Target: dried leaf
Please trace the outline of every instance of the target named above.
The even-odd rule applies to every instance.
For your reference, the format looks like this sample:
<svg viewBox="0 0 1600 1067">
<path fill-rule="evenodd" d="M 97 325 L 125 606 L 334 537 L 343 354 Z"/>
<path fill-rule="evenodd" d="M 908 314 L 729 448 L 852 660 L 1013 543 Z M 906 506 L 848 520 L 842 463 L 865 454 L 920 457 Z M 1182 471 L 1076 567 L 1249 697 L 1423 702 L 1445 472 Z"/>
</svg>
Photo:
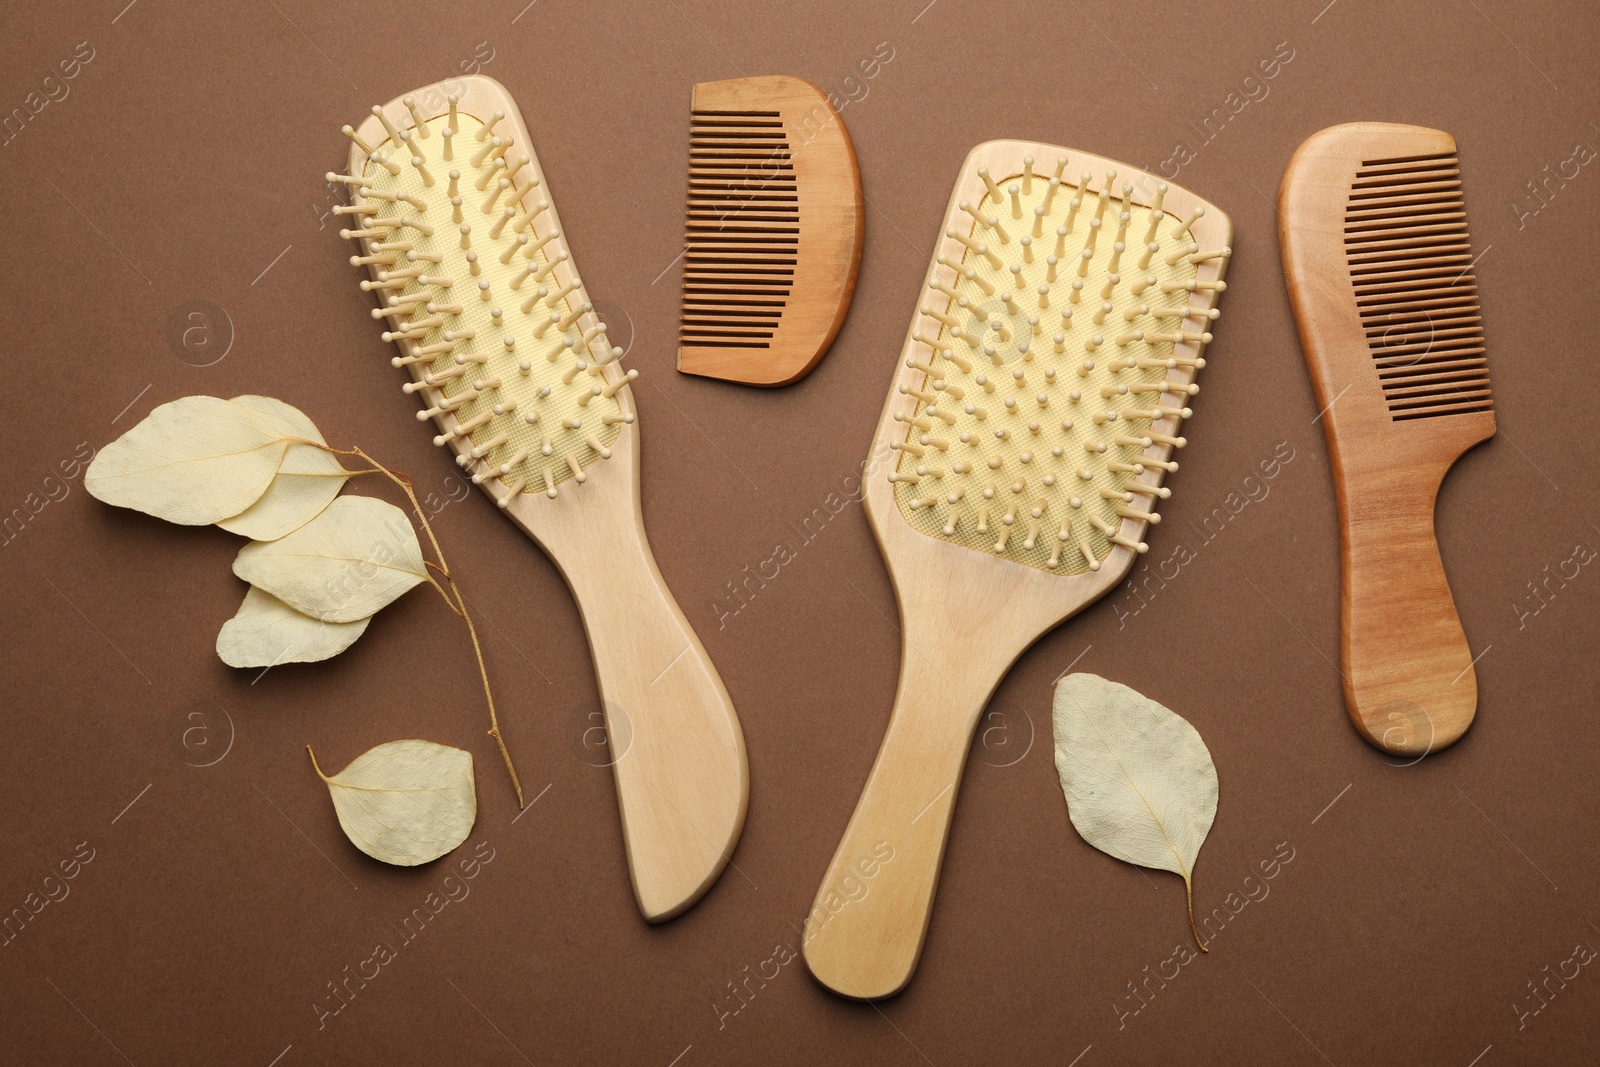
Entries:
<svg viewBox="0 0 1600 1067">
<path fill-rule="evenodd" d="M 313 765 L 329 788 L 341 826 L 351 842 L 371 857 L 393 865 L 412 866 L 429 862 L 456 848 L 469 834 L 477 816 L 472 758 L 470 752 L 413 738 L 385 743 L 365 752 L 335 776 L 324 776 L 312 753 Z"/>
<path fill-rule="evenodd" d="M 1191 925 L 1194 929 L 1191 876 L 1198 853 L 1212 825 L 1218 801 L 1218 780 L 1214 762 L 1198 733 L 1185 719 L 1128 687 L 1091 674 L 1080 673 L 1064 677 L 1056 686 L 1053 711 L 1056 763 L 1074 827 L 1089 844 L 1123 861 L 1179 874 L 1185 881 Z"/>
<path fill-rule="evenodd" d="M 327 443 L 311 420 L 296 408 L 274 398 L 246 395 L 233 398 L 230 402 L 248 409 L 270 423 L 284 436 L 302 440 L 291 440 L 274 479 L 265 493 L 250 507 L 238 514 L 217 523 L 222 529 L 260 541 L 275 540 L 292 532 L 321 513 L 336 496 L 349 476 L 335 455 L 322 446 Z"/>
<path fill-rule="evenodd" d="M 295 662 L 314 662 L 328 659 L 346 650 L 364 633 L 371 617 L 345 623 L 328 622 L 305 615 L 257 587 L 251 586 L 235 616 L 223 625 L 216 641 L 217 653 L 224 662 L 233 667 L 266 667 Z"/>
<path fill-rule="evenodd" d="M 250 507 L 267 491 L 290 442 L 272 424 L 250 410 L 213 396 L 190 396 L 159 406 L 137 425 L 99 452 L 85 474 L 85 488 L 105 503 L 136 509 L 177 524 L 207 525 L 236 515 Z"/>
<path fill-rule="evenodd" d="M 407 515 L 395 506 L 368 496 L 339 496 L 311 522 L 284 537 L 272 542 L 252 542 L 241 550 L 233 566 L 234 573 L 307 615 L 333 622 L 350 622 L 370 616 L 427 578 L 418 540 Z"/>
</svg>

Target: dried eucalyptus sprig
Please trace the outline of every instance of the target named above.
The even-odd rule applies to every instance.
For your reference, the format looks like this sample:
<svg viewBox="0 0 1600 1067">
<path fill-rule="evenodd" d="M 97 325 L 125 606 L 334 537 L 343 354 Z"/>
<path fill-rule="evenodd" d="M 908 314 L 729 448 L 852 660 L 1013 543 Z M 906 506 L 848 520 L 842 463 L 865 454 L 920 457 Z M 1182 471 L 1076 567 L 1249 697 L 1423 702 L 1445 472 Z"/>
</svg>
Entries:
<svg viewBox="0 0 1600 1067">
<path fill-rule="evenodd" d="M 252 539 L 236 557 L 233 571 L 251 585 L 239 610 L 218 634 L 217 653 L 229 666 L 256 667 L 323 660 L 346 650 L 365 630 L 373 614 L 420 583 L 430 584 L 468 629 L 489 712 L 490 728 L 522 807 L 522 787 L 501 732 L 477 628 L 409 478 L 377 461 L 362 448 L 334 449 L 301 411 L 274 398 L 190 396 L 158 407 L 139 424 L 100 452 L 86 474 L 85 485 L 96 498 L 184 525 L 214 524 Z M 400 509 L 376 498 L 338 495 L 349 477 L 380 473 L 402 490 L 434 556 L 426 559 L 411 522 Z M 367 467 L 349 471 L 339 457 L 359 457 Z"/>
</svg>

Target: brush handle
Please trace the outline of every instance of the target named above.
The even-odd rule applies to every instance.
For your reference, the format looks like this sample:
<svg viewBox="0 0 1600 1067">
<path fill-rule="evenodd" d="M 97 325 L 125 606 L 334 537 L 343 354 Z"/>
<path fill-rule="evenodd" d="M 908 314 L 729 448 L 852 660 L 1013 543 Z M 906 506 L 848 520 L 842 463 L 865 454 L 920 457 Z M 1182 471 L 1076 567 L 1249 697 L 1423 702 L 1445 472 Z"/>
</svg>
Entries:
<svg viewBox="0 0 1600 1067">
<path fill-rule="evenodd" d="M 673 918 L 694 903 L 712 884 L 728 862 L 744 823 L 748 794 L 748 770 L 742 732 L 729 697 L 711 661 L 664 582 L 640 527 L 637 537 L 613 536 L 616 528 L 596 527 L 591 532 L 610 541 L 584 565 L 564 569 L 584 619 L 603 706 L 631 880 L 642 915 L 652 923 Z"/>
<path fill-rule="evenodd" d="M 989 672 L 927 628 L 914 638 L 915 623 L 908 617 L 899 686 L 889 725 L 870 775 L 808 917 L 803 950 L 809 969 L 820 982 L 841 996 L 871 1000 L 896 994 L 908 983 L 916 967 L 926 933 L 963 768 L 983 705 L 1004 667 Z"/>
<path fill-rule="evenodd" d="M 1451 744 L 1468 729 L 1476 712 L 1477 690 L 1471 653 L 1456 611 L 1435 538 L 1433 516 L 1437 491 L 1446 466 L 1412 466 L 1348 475 L 1339 485 L 1343 574 L 1341 652 L 1347 709 L 1355 726 L 1373 745 L 1397 755 L 1420 756 Z"/>
</svg>

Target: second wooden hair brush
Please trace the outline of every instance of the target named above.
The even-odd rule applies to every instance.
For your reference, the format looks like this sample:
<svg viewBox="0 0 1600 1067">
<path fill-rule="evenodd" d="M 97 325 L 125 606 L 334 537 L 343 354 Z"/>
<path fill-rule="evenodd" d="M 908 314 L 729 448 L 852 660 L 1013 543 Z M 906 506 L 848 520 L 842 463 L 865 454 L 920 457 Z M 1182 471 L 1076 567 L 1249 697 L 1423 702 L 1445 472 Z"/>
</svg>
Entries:
<svg viewBox="0 0 1600 1067">
<path fill-rule="evenodd" d="M 1102 158 L 1045 144 L 994 140 L 972 150 L 957 182 L 875 435 L 878 455 L 894 455 L 893 470 L 866 478 L 865 506 L 896 591 L 904 640 L 899 687 L 881 748 L 807 920 L 803 954 L 812 973 L 834 992 L 864 1000 L 893 995 L 908 983 L 921 953 L 968 748 L 985 703 L 1012 662 L 1041 635 L 1113 589 L 1146 546 L 1142 536 L 1170 490 L 1161 484 L 1182 437 L 1228 256 L 1232 225 L 1224 214 L 1192 194 Z M 856 893 L 868 868 L 873 872 L 866 895 Z"/>
</svg>

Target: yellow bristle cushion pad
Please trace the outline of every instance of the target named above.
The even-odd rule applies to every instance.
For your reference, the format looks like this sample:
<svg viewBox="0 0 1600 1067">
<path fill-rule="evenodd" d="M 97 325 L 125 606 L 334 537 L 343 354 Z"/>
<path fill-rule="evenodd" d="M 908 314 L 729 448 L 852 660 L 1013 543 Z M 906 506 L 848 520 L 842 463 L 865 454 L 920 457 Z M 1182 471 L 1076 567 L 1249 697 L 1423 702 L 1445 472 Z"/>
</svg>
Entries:
<svg viewBox="0 0 1600 1067">
<path fill-rule="evenodd" d="M 1136 465 L 1145 452 L 1143 445 L 1117 443 L 1117 436 L 1139 440 L 1152 430 L 1151 410 L 1185 410 L 1188 393 L 1137 390 L 1167 379 L 1167 365 L 1125 366 L 1126 360 L 1164 361 L 1175 357 L 1174 341 L 1134 339 L 1141 334 L 1202 333 L 1209 320 L 1155 314 L 1187 306 L 1198 265 L 1184 257 L 1167 264 L 1168 255 L 1190 248 L 1191 235 L 1173 236 L 1185 220 L 1165 216 L 1157 221 L 1157 250 L 1140 269 L 1153 210 L 1112 195 L 1100 212 L 1101 193 L 1062 182 L 1036 227 L 1036 210 L 1047 200 L 1048 180 L 1035 172 L 1025 193 L 1021 173 L 995 180 L 1004 198 L 987 194 L 973 210 L 998 222 L 1008 240 L 964 210 L 954 216 L 954 229 L 989 253 L 967 246 L 959 274 L 941 265 L 933 278 L 956 292 L 943 316 L 959 321 L 959 327 L 922 314 L 915 332 L 939 346 L 916 391 L 934 399 L 919 401 L 894 474 L 897 504 L 908 523 L 923 533 L 1057 574 L 1080 574 L 1112 552 L 1110 536 L 1090 520 L 1097 520 L 1116 534 L 1124 519 L 1117 511 L 1151 512 L 1154 496 L 1135 494 L 1130 502 L 1104 497 L 1102 489 L 1119 494 L 1139 475 L 1107 464 Z M 1105 296 L 1124 207 L 1129 211 L 1116 283 Z M 1080 278 L 1081 257 L 1098 216 L 1093 251 Z M 928 289 L 921 303 L 937 310 L 948 296 Z M 1176 416 L 1161 423 L 1171 437 L 1181 436 Z M 1062 252 L 1049 279 L 1058 244 Z M 1069 539 L 1058 539 L 1064 521 Z"/>
<path fill-rule="evenodd" d="M 530 225 L 525 205 L 491 237 L 512 191 L 502 192 L 488 214 L 484 210 L 499 174 L 480 191 L 477 182 L 493 165 L 486 157 L 478 167 L 471 160 L 486 146 L 476 138 L 483 123 L 462 111 L 450 161 L 440 158 L 447 115 L 427 123 L 431 136 L 411 141 L 424 152 L 432 186 L 389 141 L 379 148 L 401 167 L 398 176 L 370 160 L 363 175 L 377 195 L 407 194 L 428 204 L 423 212 L 401 199 L 386 203 L 373 218 L 418 217 L 434 230 L 430 237 L 408 227 L 375 242 L 400 241 L 412 244 L 415 252 L 439 257 L 408 262 L 403 251 L 389 271 L 423 268 L 426 276 L 452 279 L 451 287 L 423 287 L 415 278 L 403 289 L 379 290 L 380 302 L 426 293 L 436 305 L 457 305 L 462 311 L 443 313 L 444 321 L 411 341 L 413 351 L 443 342 L 445 331 L 474 333 L 420 367 L 435 375 L 465 368 L 461 374 L 441 382 L 444 407 L 498 377 L 499 387 L 487 387 L 440 422 L 443 427 L 469 423 L 486 412 L 491 417 L 469 432 L 469 440 L 480 447 L 504 435 L 505 441 L 482 455 L 478 472 L 531 493 L 573 478 L 572 460 L 582 469 L 599 458 L 589 439 L 607 449 L 619 432 L 620 407 L 614 395 L 592 395 L 595 387 L 605 387 L 597 360 L 581 342 L 583 330 L 597 324 L 593 314 L 578 316 L 566 331 L 548 321 L 552 312 L 568 320 L 577 309 L 570 295 L 550 303 L 565 281 L 578 276 L 570 259 L 538 280 L 525 275 L 516 289 L 511 285 L 530 265 L 536 273 L 549 266 L 551 253 L 566 242 L 548 242 L 529 259 L 524 252 L 553 230 L 548 212 L 538 212 Z M 539 179 L 528 199 L 533 210 L 551 198 L 530 162 L 515 177 L 518 188 Z M 448 191 L 450 170 L 458 170 L 461 222 L 456 222 Z M 434 317 L 421 305 L 411 316 L 393 316 L 389 331 L 403 331 L 406 323 Z M 530 240 L 502 263 L 503 254 L 516 245 L 518 222 Z M 542 285 L 550 291 L 526 313 L 521 309 Z M 497 468 L 524 452 L 526 456 L 503 475 Z M 464 250 L 461 224 L 471 227 Z M 525 421 L 529 412 L 538 412 L 537 424 Z M 475 253 L 477 274 L 467 257 Z M 486 301 L 479 281 L 488 282 Z M 490 309 L 501 311 L 498 324 Z"/>
</svg>

